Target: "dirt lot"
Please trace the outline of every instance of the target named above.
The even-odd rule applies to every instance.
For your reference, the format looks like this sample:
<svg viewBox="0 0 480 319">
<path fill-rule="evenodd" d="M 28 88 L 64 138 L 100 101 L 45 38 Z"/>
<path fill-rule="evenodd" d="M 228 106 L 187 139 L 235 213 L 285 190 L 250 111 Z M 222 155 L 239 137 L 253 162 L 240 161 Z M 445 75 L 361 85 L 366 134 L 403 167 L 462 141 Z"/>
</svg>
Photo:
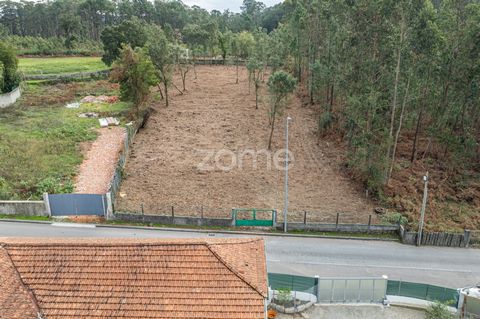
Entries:
<svg viewBox="0 0 480 319">
<path fill-rule="evenodd" d="M 305 318 L 316 319 L 355 319 L 359 318 L 378 319 L 421 319 L 425 318 L 425 312 L 423 311 L 397 307 L 384 307 L 380 305 L 325 305 L 321 306 L 314 306 L 309 309 L 302 315 L 298 314 L 294 316 L 292 315 L 279 315 L 278 318 L 281 319 Z"/>
<path fill-rule="evenodd" d="M 344 212 L 343 221 L 367 222 L 368 215 L 372 213 L 373 204 L 364 199 L 364 191 L 340 172 L 340 160 L 335 151 L 336 146 L 323 141 L 318 146 L 315 134 L 316 122 L 313 109 L 302 106 L 297 97 L 293 98 L 276 127 L 271 152 L 266 151 L 269 131 L 268 112 L 268 98 L 264 93 L 259 110 L 255 109 L 254 92 L 248 93 L 247 72 L 241 69 L 240 83 L 235 85 L 235 68 L 219 66 L 197 66 L 198 79 L 194 80 L 192 71 L 187 84 L 187 91 L 183 96 L 173 90 L 171 105 L 167 109 L 162 104 L 156 106 L 157 111 L 153 113 L 146 128 L 136 136 L 125 172 L 125 177 L 117 204 L 117 210 L 140 212 L 142 203 L 145 213 L 170 213 L 172 204 L 177 215 L 199 215 L 202 205 L 205 216 L 227 216 L 233 207 L 245 208 L 250 207 L 283 210 L 284 186 L 283 156 L 285 116 L 290 116 L 294 119 L 290 127 L 290 149 L 294 157 L 290 168 L 289 193 L 290 211 L 300 212 L 305 210 L 311 212 L 309 219 L 320 221 L 334 221 L 335 212 Z M 273 158 L 277 151 L 280 159 L 278 168 Z M 255 166 L 253 152 L 257 152 L 257 162 Z M 182 83 L 176 79 L 180 88 Z"/>
</svg>

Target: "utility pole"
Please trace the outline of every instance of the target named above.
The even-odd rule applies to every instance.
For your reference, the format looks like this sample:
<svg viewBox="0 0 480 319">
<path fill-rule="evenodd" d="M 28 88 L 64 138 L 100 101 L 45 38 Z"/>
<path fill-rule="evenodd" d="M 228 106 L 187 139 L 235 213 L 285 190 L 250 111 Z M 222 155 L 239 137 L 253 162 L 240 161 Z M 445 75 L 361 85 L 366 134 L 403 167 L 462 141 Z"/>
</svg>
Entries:
<svg viewBox="0 0 480 319">
<path fill-rule="evenodd" d="M 285 193 L 284 197 L 285 201 L 284 206 L 284 231 L 286 234 L 287 230 L 287 223 L 288 201 L 288 178 L 289 156 L 289 145 L 288 147 L 289 136 L 288 131 L 289 133 L 289 123 L 292 119 L 292 118 L 288 116 L 286 120 L 286 131 L 285 136 L 286 140 L 285 153 Z"/>
<path fill-rule="evenodd" d="M 428 170 L 426 174 L 423 178 L 424 184 L 424 190 L 422 206 L 421 211 L 421 215 L 417 239 L 417 246 L 421 246 L 423 228 L 425 215 L 428 193 L 428 187 L 429 175 Z"/>
</svg>

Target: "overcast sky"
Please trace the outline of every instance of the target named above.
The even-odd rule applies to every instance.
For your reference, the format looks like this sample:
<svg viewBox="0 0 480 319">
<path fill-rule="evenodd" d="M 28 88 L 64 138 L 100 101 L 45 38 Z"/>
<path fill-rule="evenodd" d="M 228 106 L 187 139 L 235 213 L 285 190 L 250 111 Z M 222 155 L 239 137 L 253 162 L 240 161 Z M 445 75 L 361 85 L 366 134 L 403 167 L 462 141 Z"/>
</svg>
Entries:
<svg viewBox="0 0 480 319">
<path fill-rule="evenodd" d="M 240 7 L 243 1 L 244 0 L 183 0 L 184 3 L 190 6 L 196 5 L 209 11 L 216 9 L 222 12 L 227 9 L 233 12 L 240 12 Z M 271 6 L 275 4 L 279 3 L 283 0 L 264 0 L 260 2 L 262 2 L 267 6 Z"/>
</svg>

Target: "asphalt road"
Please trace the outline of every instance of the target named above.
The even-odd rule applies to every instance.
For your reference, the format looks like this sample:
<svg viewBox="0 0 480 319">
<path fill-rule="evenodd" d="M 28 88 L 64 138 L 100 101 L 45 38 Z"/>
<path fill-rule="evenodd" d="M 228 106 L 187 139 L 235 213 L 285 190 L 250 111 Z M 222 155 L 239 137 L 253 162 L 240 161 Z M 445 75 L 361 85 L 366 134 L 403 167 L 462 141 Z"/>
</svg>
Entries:
<svg viewBox="0 0 480 319">
<path fill-rule="evenodd" d="M 473 285 L 480 282 L 480 249 L 470 249 L 408 246 L 393 242 L 313 238 L 300 238 L 269 236 L 265 236 L 268 272 L 273 272 L 311 276 L 318 275 L 322 277 L 373 277 L 386 275 L 391 279 L 433 284 L 454 288 Z M 249 237 L 245 235 L 227 234 L 215 234 L 180 231 L 165 231 L 141 229 L 119 228 L 105 228 L 71 227 L 40 224 L 9 222 L 0 222 L 0 237 L 39 237 L 69 237 L 168 238 L 205 237 L 209 236 L 222 237 Z"/>
</svg>

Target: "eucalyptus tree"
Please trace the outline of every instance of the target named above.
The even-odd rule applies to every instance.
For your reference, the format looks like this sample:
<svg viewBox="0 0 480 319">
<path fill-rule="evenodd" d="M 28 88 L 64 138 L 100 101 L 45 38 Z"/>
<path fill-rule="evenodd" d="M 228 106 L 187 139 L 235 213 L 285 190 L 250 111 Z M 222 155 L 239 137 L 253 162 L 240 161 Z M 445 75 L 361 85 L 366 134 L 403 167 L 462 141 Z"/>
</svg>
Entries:
<svg viewBox="0 0 480 319">
<path fill-rule="evenodd" d="M 270 95 L 271 101 L 271 109 L 269 114 L 270 120 L 270 132 L 268 144 L 268 149 L 271 149 L 272 140 L 275 126 L 275 120 L 281 113 L 286 104 L 286 102 L 290 94 L 295 90 L 297 82 L 295 78 L 288 73 L 284 71 L 277 71 L 270 76 L 268 82 L 268 90 Z"/>
<path fill-rule="evenodd" d="M 150 58 L 157 72 L 157 76 L 160 82 L 163 83 L 164 91 L 165 103 L 168 108 L 169 105 L 169 100 L 168 89 L 172 82 L 172 78 L 175 62 L 174 47 L 168 40 L 161 28 L 153 26 L 150 32 L 149 40 L 146 45 Z"/>
</svg>

